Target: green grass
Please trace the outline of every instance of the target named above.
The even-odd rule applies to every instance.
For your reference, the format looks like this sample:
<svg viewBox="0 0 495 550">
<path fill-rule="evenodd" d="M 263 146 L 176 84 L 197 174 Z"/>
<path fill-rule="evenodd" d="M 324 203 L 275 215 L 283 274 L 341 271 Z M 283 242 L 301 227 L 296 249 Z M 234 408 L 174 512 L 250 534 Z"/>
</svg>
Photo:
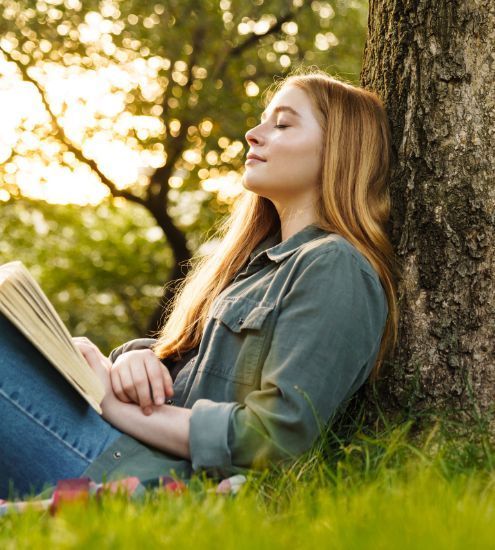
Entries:
<svg viewBox="0 0 495 550">
<path fill-rule="evenodd" d="M 354 425 L 346 437 L 332 432 L 313 449 L 289 468 L 253 475 L 236 496 L 215 495 L 212 480 L 195 478 L 184 495 L 172 495 L 149 492 L 142 502 L 127 502 L 125 497 L 117 495 L 100 502 L 92 501 L 86 506 L 79 504 L 67 505 L 55 518 L 44 512 L 30 512 L 0 517 L 0 548 L 149 548 L 161 545 L 171 548 L 321 548 L 406 549 L 443 548 L 454 549 L 493 548 L 495 544 L 495 448 L 489 443 L 487 425 L 478 419 L 473 423 L 428 417 L 398 421 L 379 429 Z"/>
</svg>

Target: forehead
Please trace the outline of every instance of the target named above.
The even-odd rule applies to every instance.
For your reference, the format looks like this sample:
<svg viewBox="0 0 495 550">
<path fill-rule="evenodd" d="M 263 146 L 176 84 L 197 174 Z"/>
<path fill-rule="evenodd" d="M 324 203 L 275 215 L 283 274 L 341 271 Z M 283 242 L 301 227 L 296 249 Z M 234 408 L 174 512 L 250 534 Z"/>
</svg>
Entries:
<svg viewBox="0 0 495 550">
<path fill-rule="evenodd" d="M 309 116 L 311 116 L 311 108 L 310 101 L 303 90 L 296 88 L 293 86 L 287 86 L 278 91 L 271 100 L 269 104 L 261 115 L 261 121 L 273 113 L 285 112 L 299 118 Z"/>
</svg>

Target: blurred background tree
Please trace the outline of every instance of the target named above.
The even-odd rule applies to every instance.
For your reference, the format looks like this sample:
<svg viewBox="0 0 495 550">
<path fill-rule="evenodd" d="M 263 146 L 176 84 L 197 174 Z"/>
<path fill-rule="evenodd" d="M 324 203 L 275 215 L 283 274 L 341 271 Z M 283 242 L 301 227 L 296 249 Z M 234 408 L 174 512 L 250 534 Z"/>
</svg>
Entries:
<svg viewBox="0 0 495 550">
<path fill-rule="evenodd" d="M 74 335 L 86 334 L 105 349 L 158 328 L 164 304 L 171 296 L 175 282 L 186 274 L 189 259 L 201 250 L 213 225 L 226 213 L 243 186 L 239 183 L 246 150 L 244 133 L 259 122 L 261 91 L 297 64 L 314 64 L 357 85 L 366 35 L 368 3 L 364 0 L 304 1 L 179 1 L 155 2 L 98 0 L 0 0 L 0 113 L 4 125 L 0 143 L 0 187 L 2 240 L 0 244 L 0 260 L 21 259 L 36 275 Z"/>
</svg>

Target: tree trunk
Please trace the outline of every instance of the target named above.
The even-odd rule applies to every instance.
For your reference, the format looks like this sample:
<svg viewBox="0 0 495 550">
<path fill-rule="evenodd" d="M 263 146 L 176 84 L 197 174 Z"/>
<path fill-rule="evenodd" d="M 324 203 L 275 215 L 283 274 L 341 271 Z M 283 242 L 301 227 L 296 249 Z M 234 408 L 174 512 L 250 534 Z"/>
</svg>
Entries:
<svg viewBox="0 0 495 550">
<path fill-rule="evenodd" d="M 370 0 L 367 40 L 361 77 L 361 85 L 377 92 L 386 105 L 392 129 L 395 158 L 391 184 L 392 204 L 391 237 L 404 270 L 399 290 L 401 312 L 399 346 L 388 366 L 379 396 L 386 407 L 401 408 L 412 403 L 417 409 L 430 408 L 467 409 L 473 405 L 472 394 L 481 411 L 486 412 L 495 399 L 495 276 L 494 272 L 495 172 L 495 8 L 492 0 Z"/>
<path fill-rule="evenodd" d="M 151 336 L 156 337 L 156 334 L 167 321 L 167 314 L 166 307 L 170 300 L 172 300 L 176 292 L 178 284 L 183 280 L 189 269 L 189 262 L 191 258 L 191 254 L 188 248 L 186 237 L 183 232 L 176 227 L 164 207 L 159 203 L 155 204 L 150 200 L 146 206 L 152 214 L 159 226 L 163 231 L 172 250 L 174 255 L 175 263 L 166 283 L 164 285 L 163 293 L 152 314 L 148 322 L 146 332 L 146 336 Z"/>
</svg>

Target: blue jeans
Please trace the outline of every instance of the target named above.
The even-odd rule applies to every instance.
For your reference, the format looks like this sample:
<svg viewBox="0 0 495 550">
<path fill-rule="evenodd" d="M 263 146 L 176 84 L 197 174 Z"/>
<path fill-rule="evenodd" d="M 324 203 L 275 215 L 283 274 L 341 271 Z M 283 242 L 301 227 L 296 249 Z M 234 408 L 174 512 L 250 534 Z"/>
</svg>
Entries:
<svg viewBox="0 0 495 550">
<path fill-rule="evenodd" d="M 8 499 L 32 496 L 53 485 L 60 479 L 79 477 L 89 464 L 119 437 L 123 434 L 102 418 L 11 322 L 0 313 L 0 498 Z"/>
</svg>

